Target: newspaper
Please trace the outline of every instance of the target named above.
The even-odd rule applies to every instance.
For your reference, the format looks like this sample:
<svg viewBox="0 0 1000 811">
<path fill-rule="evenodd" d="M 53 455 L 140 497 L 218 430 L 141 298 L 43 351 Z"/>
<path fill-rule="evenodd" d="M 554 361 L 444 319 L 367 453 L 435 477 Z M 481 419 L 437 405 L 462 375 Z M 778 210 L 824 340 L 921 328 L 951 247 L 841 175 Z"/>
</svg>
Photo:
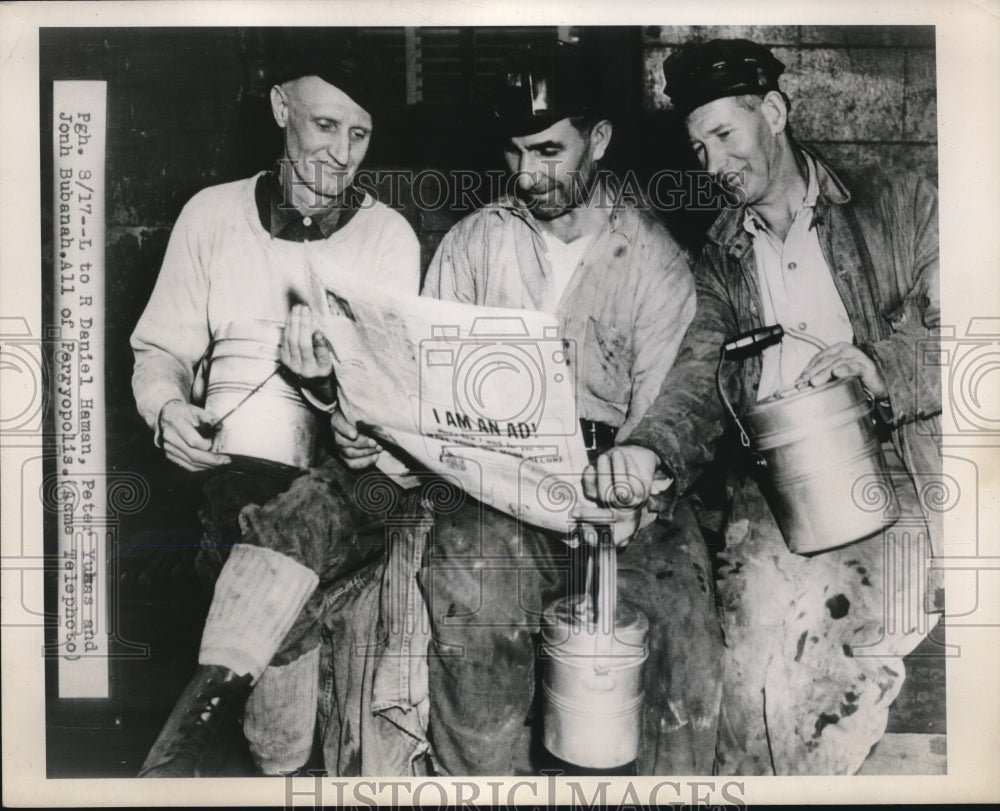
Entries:
<svg viewBox="0 0 1000 811">
<path fill-rule="evenodd" d="M 324 268 L 322 280 L 312 271 L 310 285 L 315 321 L 332 345 L 340 406 L 345 416 L 386 447 L 398 449 L 397 454 L 451 480 L 480 501 L 537 527 L 569 534 L 582 516 L 599 519 L 607 514 L 582 496 L 581 475 L 589 461 L 580 426 L 571 366 L 572 349 L 560 339 L 557 318 L 547 313 L 480 306 L 388 293 Z M 403 473 L 382 455 L 379 465 L 388 474 Z"/>
</svg>

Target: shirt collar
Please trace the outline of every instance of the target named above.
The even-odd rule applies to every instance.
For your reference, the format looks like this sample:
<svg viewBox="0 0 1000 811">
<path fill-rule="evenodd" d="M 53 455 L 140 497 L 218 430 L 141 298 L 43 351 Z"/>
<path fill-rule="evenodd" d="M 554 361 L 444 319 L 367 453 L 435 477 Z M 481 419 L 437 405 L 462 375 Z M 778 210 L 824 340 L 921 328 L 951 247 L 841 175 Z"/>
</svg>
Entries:
<svg viewBox="0 0 1000 811">
<path fill-rule="evenodd" d="M 807 183 L 806 192 L 799 210 L 814 209 L 819 195 L 819 186 L 815 161 L 809 153 L 803 150 L 802 154 L 806 165 Z M 742 223 L 745 230 L 750 234 L 755 237 L 768 228 L 755 209 L 748 206 L 745 210 Z"/>
<path fill-rule="evenodd" d="M 280 162 L 276 162 L 270 171 L 263 173 L 258 180 L 255 190 L 255 196 L 259 217 L 263 226 L 273 238 L 300 242 L 310 240 L 326 239 L 349 222 L 360 208 L 364 198 L 364 192 L 353 185 L 342 195 L 341 199 L 326 207 L 304 215 L 289 202 L 285 202 L 286 196 L 282 187 Z"/>
<path fill-rule="evenodd" d="M 723 209 L 706 234 L 707 240 L 724 248 L 733 256 L 737 258 L 743 255 L 753 245 L 748 232 L 742 227 L 745 209 L 741 207 Z M 825 162 L 810 149 L 796 143 L 795 147 L 814 162 L 810 165 L 815 169 L 818 189 L 816 208 L 819 215 L 829 206 L 845 204 L 852 198 L 841 180 Z"/>
</svg>

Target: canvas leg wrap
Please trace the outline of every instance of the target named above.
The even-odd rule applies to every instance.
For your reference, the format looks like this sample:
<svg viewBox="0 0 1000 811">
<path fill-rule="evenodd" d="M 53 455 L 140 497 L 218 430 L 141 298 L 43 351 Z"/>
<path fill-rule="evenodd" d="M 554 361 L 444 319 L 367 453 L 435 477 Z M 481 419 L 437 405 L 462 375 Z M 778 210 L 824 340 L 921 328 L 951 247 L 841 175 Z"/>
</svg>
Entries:
<svg viewBox="0 0 1000 811">
<path fill-rule="evenodd" d="M 316 573 L 286 555 L 262 547 L 240 544 L 234 546 L 217 582 L 203 633 L 198 663 L 222 665 L 239 674 L 250 674 L 255 681 L 259 679 L 318 584 Z"/>
<path fill-rule="evenodd" d="M 273 775 L 296 771 L 308 761 L 312 748 L 317 711 L 320 647 L 317 646 L 285 666 L 267 668 L 256 685 L 246 705 L 243 727 L 251 752 L 258 769 L 262 774 Z"/>
</svg>

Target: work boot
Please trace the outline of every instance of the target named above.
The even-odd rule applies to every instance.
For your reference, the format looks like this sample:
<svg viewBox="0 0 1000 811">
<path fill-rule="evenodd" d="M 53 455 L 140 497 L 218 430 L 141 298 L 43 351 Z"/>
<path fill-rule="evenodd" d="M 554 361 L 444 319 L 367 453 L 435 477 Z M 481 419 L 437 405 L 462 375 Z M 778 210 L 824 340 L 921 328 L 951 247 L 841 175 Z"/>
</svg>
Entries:
<svg viewBox="0 0 1000 811">
<path fill-rule="evenodd" d="M 227 724 L 235 723 L 241 713 L 252 690 L 252 679 L 250 675 L 239 676 L 228 668 L 220 665 L 199 665 L 198 669 L 180 697 L 139 772 L 138 777 L 191 777 L 208 776 L 221 764 L 223 753 L 220 744 L 220 733 Z"/>
</svg>

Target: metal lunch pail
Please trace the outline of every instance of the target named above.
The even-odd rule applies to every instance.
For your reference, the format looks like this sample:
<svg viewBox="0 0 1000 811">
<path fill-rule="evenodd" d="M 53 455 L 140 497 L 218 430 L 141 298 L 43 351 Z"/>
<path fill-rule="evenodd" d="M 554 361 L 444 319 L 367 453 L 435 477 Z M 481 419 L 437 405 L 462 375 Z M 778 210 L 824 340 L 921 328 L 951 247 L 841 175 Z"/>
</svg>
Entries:
<svg viewBox="0 0 1000 811">
<path fill-rule="evenodd" d="M 764 470 L 764 489 L 777 523 L 791 552 L 810 554 L 842 546 L 877 533 L 892 521 L 886 517 L 898 515 L 898 504 L 872 418 L 873 406 L 858 377 L 837 378 L 821 385 L 778 393 L 749 407 L 741 420 L 734 413 L 721 384 L 721 364 L 727 350 L 742 339 L 736 338 L 724 345 L 720 362 L 719 391 L 742 436 L 744 444 L 755 452 Z M 859 495 L 859 488 L 874 481 L 883 484 L 886 500 L 874 511 Z M 801 333 L 781 330 L 780 326 L 746 334 L 767 339 L 786 334 L 800 338 Z M 808 336 L 804 339 L 823 346 Z"/>
<path fill-rule="evenodd" d="M 315 417 L 296 387 L 280 374 L 279 352 L 284 326 L 282 322 L 259 320 L 246 320 L 225 324 L 214 338 L 208 375 L 205 408 L 218 420 L 212 450 L 238 459 L 265 460 L 303 469 L 313 463 L 316 432 Z"/>
<path fill-rule="evenodd" d="M 598 547 L 600 581 L 596 611 L 592 614 L 589 596 L 561 598 L 548 606 L 543 614 L 542 646 L 543 672 L 543 743 L 551 753 L 564 761 L 588 768 L 609 768 L 621 766 L 635 760 L 638 752 L 643 698 L 643 669 L 648 652 L 645 644 L 649 628 L 648 619 L 637 607 L 616 598 L 616 551 L 611 540 L 604 540 Z"/>
</svg>

